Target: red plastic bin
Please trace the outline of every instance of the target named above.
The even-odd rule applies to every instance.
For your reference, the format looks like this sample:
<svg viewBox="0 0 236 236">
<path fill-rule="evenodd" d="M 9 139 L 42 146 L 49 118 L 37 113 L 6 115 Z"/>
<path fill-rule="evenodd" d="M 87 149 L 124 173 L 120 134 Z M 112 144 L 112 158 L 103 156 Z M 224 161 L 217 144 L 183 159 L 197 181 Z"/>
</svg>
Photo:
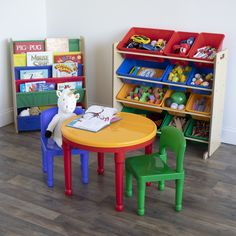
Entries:
<svg viewBox="0 0 236 236">
<path fill-rule="evenodd" d="M 155 51 L 141 49 L 131 48 L 126 48 L 126 46 L 128 42 L 133 35 L 143 35 L 150 38 L 152 40 L 163 39 L 167 41 L 167 44 L 174 32 L 173 30 L 157 29 L 150 28 L 146 28 L 132 27 L 124 37 L 119 43 L 117 46 L 117 49 L 120 50 L 130 52 L 134 52 L 148 54 L 155 54 L 159 55 L 164 53 Z"/>
<path fill-rule="evenodd" d="M 203 32 L 201 33 L 200 33 L 198 37 L 189 54 L 189 58 L 192 58 L 198 60 L 204 60 L 211 61 L 215 59 L 199 58 L 195 58 L 194 56 L 197 52 L 198 49 L 205 46 L 210 46 L 216 48 L 217 52 L 221 50 L 223 45 L 223 41 L 225 36 L 224 34 L 208 33 Z"/>
<path fill-rule="evenodd" d="M 185 32 L 177 31 L 179 32 L 174 32 L 174 33 L 168 43 L 164 50 L 164 54 L 168 56 L 179 57 L 188 57 L 189 54 L 195 43 L 196 42 L 199 35 L 199 33 L 191 32 Z M 179 44 L 179 42 L 183 40 L 186 40 L 191 37 L 194 37 L 195 39 L 193 44 L 187 53 L 188 54 L 182 55 L 178 54 L 174 52 L 173 47 L 175 45 Z"/>
</svg>

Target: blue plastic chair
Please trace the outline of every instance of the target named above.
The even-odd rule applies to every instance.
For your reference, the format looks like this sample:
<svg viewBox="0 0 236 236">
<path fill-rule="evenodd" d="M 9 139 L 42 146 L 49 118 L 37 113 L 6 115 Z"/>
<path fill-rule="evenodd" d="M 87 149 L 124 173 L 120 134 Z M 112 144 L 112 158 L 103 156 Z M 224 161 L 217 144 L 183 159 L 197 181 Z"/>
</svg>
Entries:
<svg viewBox="0 0 236 236">
<path fill-rule="evenodd" d="M 54 183 L 53 172 L 54 157 L 57 156 L 63 156 L 63 150 L 56 144 L 52 138 L 46 138 L 45 135 L 46 130 L 48 126 L 48 125 L 54 116 L 58 112 L 58 108 L 56 107 L 54 108 L 50 108 L 46 110 L 44 110 L 41 114 L 41 138 L 42 160 L 42 169 L 44 173 L 47 173 L 47 183 L 48 187 L 53 187 Z M 82 182 L 85 184 L 89 183 L 88 182 L 88 151 L 76 149 L 72 149 L 72 155 L 80 155 L 81 166 L 82 178 Z M 76 108 L 74 112 L 78 115 L 84 113 L 84 110 L 80 108 Z"/>
</svg>

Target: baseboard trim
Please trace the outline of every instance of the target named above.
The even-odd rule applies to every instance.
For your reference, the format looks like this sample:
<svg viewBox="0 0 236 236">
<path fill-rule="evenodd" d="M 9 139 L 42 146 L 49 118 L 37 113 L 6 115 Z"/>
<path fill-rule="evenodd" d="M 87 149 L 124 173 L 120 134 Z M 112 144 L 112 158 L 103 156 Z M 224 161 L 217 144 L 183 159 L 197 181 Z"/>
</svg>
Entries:
<svg viewBox="0 0 236 236">
<path fill-rule="evenodd" d="M 0 127 L 2 127 L 7 125 L 11 123 L 13 123 L 13 108 L 10 108 L 5 110 L 1 112 L 0 113 Z"/>
<path fill-rule="evenodd" d="M 222 142 L 225 143 L 229 144 L 236 145 L 236 129 L 232 128 L 223 128 L 222 135 Z"/>
</svg>

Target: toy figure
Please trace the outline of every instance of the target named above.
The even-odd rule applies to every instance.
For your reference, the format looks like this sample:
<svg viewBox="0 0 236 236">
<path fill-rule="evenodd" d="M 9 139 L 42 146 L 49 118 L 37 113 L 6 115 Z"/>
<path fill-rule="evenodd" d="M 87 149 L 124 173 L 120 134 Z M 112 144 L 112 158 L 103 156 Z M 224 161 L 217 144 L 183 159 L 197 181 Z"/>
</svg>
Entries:
<svg viewBox="0 0 236 236">
<path fill-rule="evenodd" d="M 67 88 L 62 91 L 56 91 L 58 98 L 58 112 L 53 118 L 49 124 L 47 129 L 45 133 L 45 137 L 50 138 L 53 133 L 53 138 L 59 147 L 61 147 L 62 143 L 61 125 L 64 121 L 65 120 L 77 114 L 73 113 L 76 107 L 76 101 L 80 98 L 80 94 L 74 94 L 71 90 Z"/>
</svg>

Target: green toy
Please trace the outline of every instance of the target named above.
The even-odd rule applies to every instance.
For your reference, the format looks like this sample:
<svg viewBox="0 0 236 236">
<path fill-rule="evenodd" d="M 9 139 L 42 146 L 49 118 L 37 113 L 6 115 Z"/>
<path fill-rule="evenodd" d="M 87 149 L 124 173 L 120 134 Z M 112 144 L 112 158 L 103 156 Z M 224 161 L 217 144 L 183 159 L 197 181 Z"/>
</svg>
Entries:
<svg viewBox="0 0 236 236">
<path fill-rule="evenodd" d="M 179 105 L 181 104 L 185 104 L 187 99 L 186 100 L 186 96 L 185 93 L 181 92 L 173 92 L 171 96 L 171 97 L 174 101 L 176 103 Z"/>
</svg>

